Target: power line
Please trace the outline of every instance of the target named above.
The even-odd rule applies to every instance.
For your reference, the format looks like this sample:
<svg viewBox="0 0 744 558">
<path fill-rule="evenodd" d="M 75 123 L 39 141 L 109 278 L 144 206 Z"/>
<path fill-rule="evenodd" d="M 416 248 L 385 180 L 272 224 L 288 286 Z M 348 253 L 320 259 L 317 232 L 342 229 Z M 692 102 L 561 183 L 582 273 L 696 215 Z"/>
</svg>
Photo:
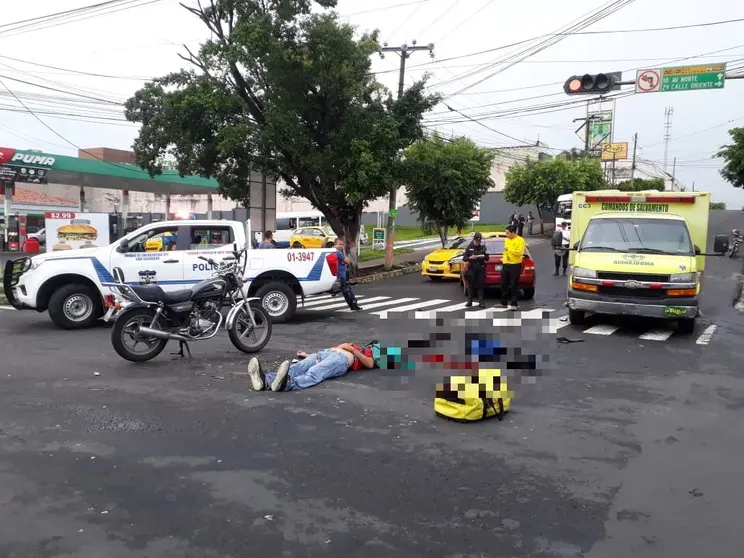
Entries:
<svg viewBox="0 0 744 558">
<path fill-rule="evenodd" d="M 582 31 L 570 33 L 571 36 L 633 33 L 660 32 L 694 28 L 699 27 L 708 27 L 743 22 L 744 18 L 727 20 L 677 26 L 650 28 L 629 29 L 597 31 Z M 410 66 L 410 69 L 427 66 L 448 61 L 457 60 L 491 53 L 532 42 L 536 40 L 555 36 L 561 34 L 550 33 L 496 47 L 455 56 L 439 59 L 433 62 Z"/>
<path fill-rule="evenodd" d="M 357 15 L 361 15 L 369 13 L 372 13 L 405 7 L 413 5 L 422 4 L 428 2 L 432 0 L 416 0 L 412 1 L 383 7 L 345 14 L 340 14 L 344 17 L 349 17 Z"/>
<path fill-rule="evenodd" d="M 439 43 L 449 36 L 453 34 L 454 32 L 476 16 L 493 3 L 494 0 L 487 0 L 484 4 L 469 16 L 460 23 L 446 33 L 440 38 L 433 42 Z"/>
<path fill-rule="evenodd" d="M 423 34 L 431 28 L 456 7 L 462 0 L 455 0 L 453 4 L 436 18 L 426 27 L 419 33 L 419 36 Z"/>
<path fill-rule="evenodd" d="M 602 20 L 636 1 L 634 0 L 616 0 L 591 13 L 587 16 L 575 23 L 567 25 L 567 29 L 559 31 L 555 36 L 510 55 L 509 55 L 463 77 L 468 77 L 502 64 L 507 64 L 472 84 L 466 86 L 447 97 L 455 96 L 476 86 L 517 64 L 523 60 L 535 55 L 561 41 L 572 34 Z"/>
<path fill-rule="evenodd" d="M 65 68 L 25 60 L 12 57 L 5 55 L 0 55 L 0 59 L 5 59 L 29 65 L 56 70 L 63 72 L 100 78 L 128 80 L 139 81 L 152 79 L 151 77 L 137 76 L 120 76 L 96 73 L 89 72 Z"/>
</svg>

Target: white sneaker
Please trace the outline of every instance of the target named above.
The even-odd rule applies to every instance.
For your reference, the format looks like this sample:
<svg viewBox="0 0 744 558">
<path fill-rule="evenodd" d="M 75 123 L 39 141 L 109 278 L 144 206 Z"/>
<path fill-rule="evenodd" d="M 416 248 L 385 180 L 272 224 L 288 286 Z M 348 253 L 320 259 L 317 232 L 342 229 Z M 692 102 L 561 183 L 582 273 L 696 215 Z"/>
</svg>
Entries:
<svg viewBox="0 0 744 558">
<path fill-rule="evenodd" d="M 290 361 L 286 359 L 279 367 L 277 371 L 276 376 L 270 387 L 273 392 L 283 391 L 287 383 L 288 377 L 288 373 L 290 365 Z"/>
<path fill-rule="evenodd" d="M 517 311 L 518 309 L 517 305 L 510 305 L 508 308 L 509 311 Z"/>
<path fill-rule="evenodd" d="M 248 366 L 248 373 L 252 388 L 255 391 L 261 391 L 266 388 L 265 377 L 261 369 L 260 361 L 255 357 L 250 359 Z"/>
</svg>

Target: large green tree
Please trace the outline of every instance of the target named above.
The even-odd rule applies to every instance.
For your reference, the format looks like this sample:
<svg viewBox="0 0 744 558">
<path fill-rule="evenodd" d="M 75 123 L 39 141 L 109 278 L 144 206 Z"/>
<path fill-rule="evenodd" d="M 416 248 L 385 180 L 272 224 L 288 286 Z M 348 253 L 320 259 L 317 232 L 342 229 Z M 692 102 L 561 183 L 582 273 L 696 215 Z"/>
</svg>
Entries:
<svg viewBox="0 0 744 558">
<path fill-rule="evenodd" d="M 415 143 L 406 150 L 403 166 L 404 178 L 409 207 L 418 214 L 419 220 L 431 224 L 436 229 L 444 247 L 450 227 L 463 227 L 472 218 L 474 209 L 483 196 L 493 184 L 490 175 L 495 153 L 491 150 L 477 146 L 473 141 L 464 137 L 450 140 L 435 135 Z"/>
<path fill-rule="evenodd" d="M 520 206 L 535 204 L 538 212 L 542 218 L 542 207 L 555 207 L 557 198 L 561 195 L 577 191 L 590 191 L 608 188 L 599 160 L 595 158 L 581 158 L 571 159 L 563 157 L 538 161 L 528 160 L 523 164 L 513 166 L 506 173 L 506 183 L 504 193 L 505 201 Z"/>
<path fill-rule="evenodd" d="M 626 180 L 618 183 L 614 188 L 626 192 L 635 192 L 647 190 L 665 191 L 665 180 L 662 178 L 653 178 L 649 179 L 635 178 L 631 180 Z"/>
<path fill-rule="evenodd" d="M 717 152 L 716 157 L 723 158 L 725 162 L 724 167 L 719 171 L 721 176 L 735 187 L 740 188 L 744 187 L 744 128 L 735 128 L 728 131 L 734 143 L 724 146 Z"/>
<path fill-rule="evenodd" d="M 244 203 L 250 200 L 250 172 L 264 172 L 285 182 L 283 194 L 304 197 L 323 213 L 336 233 L 346 237 L 347 248 L 354 247 L 359 232 L 362 209 L 372 200 L 387 194 L 400 181 L 400 152 L 423 136 L 422 117 L 439 99 L 424 92 L 424 82 L 417 82 L 396 100 L 373 78 L 370 57 L 378 51 L 377 32 L 356 37 L 354 27 L 339 22 L 334 12 L 312 14 L 313 0 L 209 0 L 207 6 L 185 7 L 205 24 L 212 38 L 183 57 L 194 67 L 149 82 L 126 103 L 126 118 L 143 125 L 133 147 L 139 164 L 154 174 L 162 172 L 157 159 L 167 153 L 175 157 L 180 173 L 216 177 L 222 194 Z M 336 0 L 316 0 L 321 8 L 334 8 Z"/>
</svg>

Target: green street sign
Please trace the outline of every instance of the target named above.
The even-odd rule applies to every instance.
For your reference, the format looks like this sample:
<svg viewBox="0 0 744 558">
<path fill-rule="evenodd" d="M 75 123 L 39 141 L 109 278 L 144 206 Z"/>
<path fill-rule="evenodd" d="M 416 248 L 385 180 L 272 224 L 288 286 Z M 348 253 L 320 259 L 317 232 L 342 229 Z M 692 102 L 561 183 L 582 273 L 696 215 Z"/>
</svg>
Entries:
<svg viewBox="0 0 744 558">
<path fill-rule="evenodd" d="M 691 91 L 718 89 L 724 89 L 726 77 L 726 63 L 716 64 L 674 67 L 656 69 L 638 70 L 636 80 L 636 93 Z"/>
<path fill-rule="evenodd" d="M 384 242 L 385 241 L 385 237 L 386 229 L 382 228 L 375 228 L 373 231 L 373 241 L 380 241 Z"/>
<path fill-rule="evenodd" d="M 393 218 L 395 218 L 398 216 L 399 212 L 397 209 L 393 209 L 389 210 L 389 216 Z"/>
</svg>

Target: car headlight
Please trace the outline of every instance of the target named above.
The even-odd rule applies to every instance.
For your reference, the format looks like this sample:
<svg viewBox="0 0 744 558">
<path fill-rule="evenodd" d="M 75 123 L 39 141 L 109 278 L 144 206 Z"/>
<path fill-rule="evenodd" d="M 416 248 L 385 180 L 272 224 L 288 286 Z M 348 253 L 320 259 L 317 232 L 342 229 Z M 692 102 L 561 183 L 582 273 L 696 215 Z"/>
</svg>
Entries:
<svg viewBox="0 0 744 558">
<path fill-rule="evenodd" d="M 463 262 L 463 258 L 462 256 L 458 256 L 450 259 L 448 263 L 451 265 L 456 264 L 462 264 Z"/>
<path fill-rule="evenodd" d="M 678 274 L 672 274 L 670 277 L 670 282 L 677 283 L 692 283 L 696 282 L 696 273 L 680 273 Z"/>
<path fill-rule="evenodd" d="M 573 276 L 576 278 L 589 278 L 596 279 L 597 275 L 596 270 L 589 269 L 580 267 L 573 267 Z"/>
</svg>

